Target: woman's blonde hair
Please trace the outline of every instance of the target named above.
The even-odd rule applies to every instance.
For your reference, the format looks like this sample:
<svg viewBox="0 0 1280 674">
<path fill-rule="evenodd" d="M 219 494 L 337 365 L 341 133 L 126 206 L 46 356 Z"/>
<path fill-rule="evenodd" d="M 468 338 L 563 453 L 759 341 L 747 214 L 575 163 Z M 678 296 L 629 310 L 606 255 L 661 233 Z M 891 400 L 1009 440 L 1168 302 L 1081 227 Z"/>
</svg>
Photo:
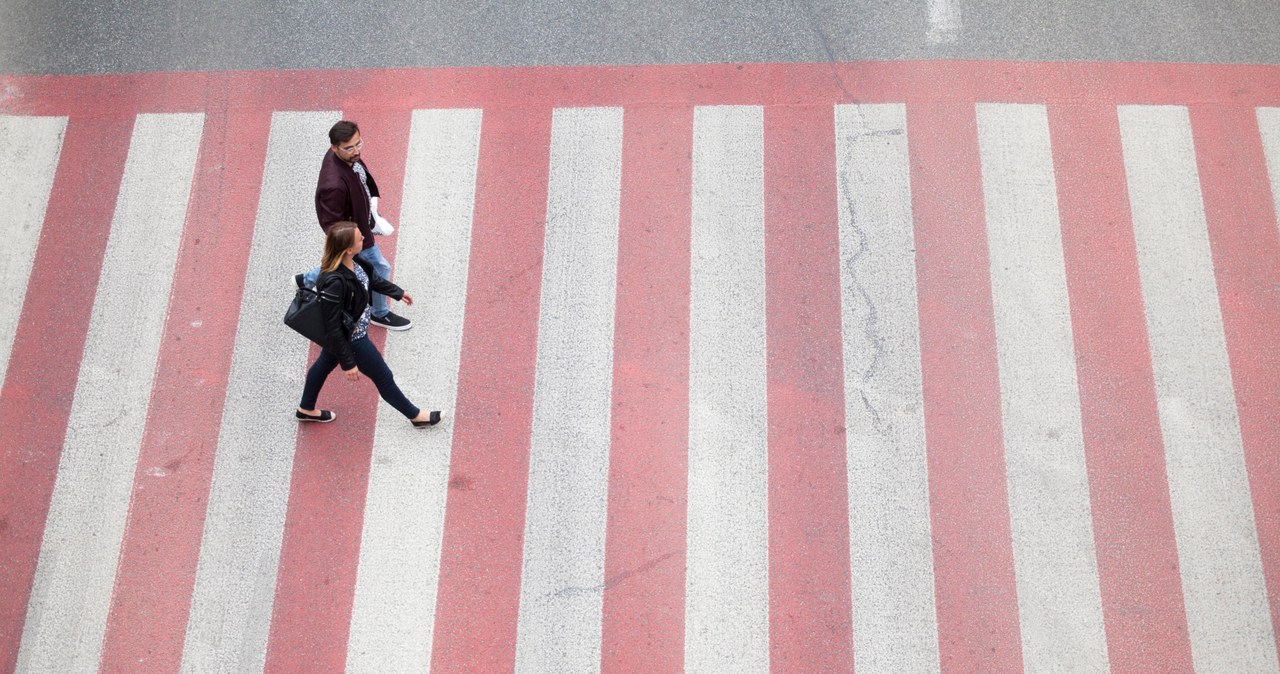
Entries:
<svg viewBox="0 0 1280 674">
<path fill-rule="evenodd" d="M 350 221 L 340 221 L 327 228 L 325 244 L 321 264 L 322 272 L 332 272 L 341 264 L 345 253 L 351 248 L 354 242 L 357 225 Z"/>
</svg>

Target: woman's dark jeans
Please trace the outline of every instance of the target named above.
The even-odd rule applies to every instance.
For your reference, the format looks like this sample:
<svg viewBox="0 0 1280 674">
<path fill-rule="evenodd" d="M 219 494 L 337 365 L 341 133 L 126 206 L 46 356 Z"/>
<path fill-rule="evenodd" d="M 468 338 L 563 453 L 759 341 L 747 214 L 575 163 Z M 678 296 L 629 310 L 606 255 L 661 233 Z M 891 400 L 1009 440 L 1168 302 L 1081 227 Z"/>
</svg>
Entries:
<svg viewBox="0 0 1280 674">
<path fill-rule="evenodd" d="M 392 373 L 374 344 L 365 336 L 351 343 L 358 370 L 374 382 L 382 398 L 410 420 L 414 418 L 421 412 L 404 395 L 396 384 Z M 338 359 L 327 349 L 322 349 L 320 355 L 308 371 L 300 408 L 307 410 L 314 410 L 319 393 L 328 376 L 339 363 Z"/>
</svg>

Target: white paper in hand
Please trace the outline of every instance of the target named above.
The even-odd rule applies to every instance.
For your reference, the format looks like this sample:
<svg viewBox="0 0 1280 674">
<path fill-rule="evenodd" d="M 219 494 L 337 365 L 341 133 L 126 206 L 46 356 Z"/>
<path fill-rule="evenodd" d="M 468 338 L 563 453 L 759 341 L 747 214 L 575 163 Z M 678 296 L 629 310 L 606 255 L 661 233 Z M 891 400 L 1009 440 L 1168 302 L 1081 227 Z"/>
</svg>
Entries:
<svg viewBox="0 0 1280 674">
<path fill-rule="evenodd" d="M 372 228 L 372 232 L 376 235 L 381 235 L 383 236 L 392 234 L 394 232 L 394 228 L 388 220 L 379 215 L 374 214 L 374 225 Z"/>
</svg>

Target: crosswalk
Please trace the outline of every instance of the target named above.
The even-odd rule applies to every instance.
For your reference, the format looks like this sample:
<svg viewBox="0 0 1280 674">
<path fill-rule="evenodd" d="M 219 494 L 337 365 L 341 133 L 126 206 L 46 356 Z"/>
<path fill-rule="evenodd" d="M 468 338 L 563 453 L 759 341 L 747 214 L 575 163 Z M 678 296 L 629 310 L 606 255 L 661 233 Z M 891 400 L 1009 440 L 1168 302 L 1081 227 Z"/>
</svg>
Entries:
<svg viewBox="0 0 1280 674">
<path fill-rule="evenodd" d="M 1276 671 L 1280 596 L 1280 331 L 1280 96 L 1274 101 L 970 98 L 908 92 L 898 100 L 664 101 L 567 99 L 449 105 L 222 105 L 134 114 L 9 110 L 0 120 L 10 159 L 0 171 L 12 222 L 0 262 L 0 672 L 463 671 Z M 311 195 L 330 124 L 356 118 L 397 234 L 381 241 L 399 283 L 413 295 L 415 330 L 376 337 L 408 398 L 446 418 L 428 433 L 413 429 L 368 386 L 331 378 L 320 400 L 339 422 L 300 428 L 290 415 L 314 350 L 280 323 L 294 272 L 313 264 L 321 248 Z"/>
</svg>

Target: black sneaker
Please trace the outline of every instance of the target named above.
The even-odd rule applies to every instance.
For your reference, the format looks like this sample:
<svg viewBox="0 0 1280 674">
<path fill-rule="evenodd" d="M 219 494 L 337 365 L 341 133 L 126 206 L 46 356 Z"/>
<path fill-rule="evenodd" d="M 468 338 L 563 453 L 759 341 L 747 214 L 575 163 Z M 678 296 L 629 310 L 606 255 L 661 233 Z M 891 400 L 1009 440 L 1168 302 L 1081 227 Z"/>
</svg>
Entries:
<svg viewBox="0 0 1280 674">
<path fill-rule="evenodd" d="M 398 331 L 408 330 L 413 326 L 411 321 L 392 312 L 389 312 L 382 317 L 372 316 L 370 320 L 371 324 L 379 326 L 389 330 Z"/>
</svg>

